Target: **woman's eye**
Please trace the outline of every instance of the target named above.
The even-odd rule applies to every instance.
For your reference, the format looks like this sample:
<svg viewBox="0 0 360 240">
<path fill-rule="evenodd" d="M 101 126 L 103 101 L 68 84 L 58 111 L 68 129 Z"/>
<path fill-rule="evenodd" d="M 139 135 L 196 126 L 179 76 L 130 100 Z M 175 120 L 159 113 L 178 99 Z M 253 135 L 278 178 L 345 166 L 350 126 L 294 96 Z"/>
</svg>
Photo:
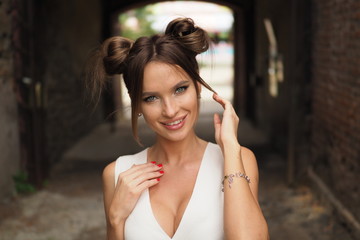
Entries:
<svg viewBox="0 0 360 240">
<path fill-rule="evenodd" d="M 189 86 L 184 86 L 177 88 L 175 92 L 176 93 L 181 93 L 185 91 L 188 87 Z"/>
<path fill-rule="evenodd" d="M 152 102 L 156 100 L 156 97 L 154 96 L 150 96 L 143 99 L 145 102 Z"/>
</svg>

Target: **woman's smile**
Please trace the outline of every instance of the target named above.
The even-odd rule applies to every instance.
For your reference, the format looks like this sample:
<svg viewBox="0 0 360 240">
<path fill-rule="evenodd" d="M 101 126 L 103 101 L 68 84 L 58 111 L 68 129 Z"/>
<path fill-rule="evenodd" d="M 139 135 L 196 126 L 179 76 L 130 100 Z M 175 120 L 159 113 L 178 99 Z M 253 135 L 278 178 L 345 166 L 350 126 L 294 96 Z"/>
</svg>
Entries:
<svg viewBox="0 0 360 240">
<path fill-rule="evenodd" d="M 144 69 L 143 91 L 142 96 L 143 100 L 141 104 L 141 111 L 148 125 L 160 138 L 172 141 L 180 141 L 195 135 L 193 128 L 198 116 L 198 103 L 197 92 L 193 81 L 182 69 L 175 65 L 172 65 L 159 62 L 150 62 Z"/>
<path fill-rule="evenodd" d="M 162 122 L 162 123 L 167 129 L 172 130 L 177 130 L 183 127 L 185 123 L 185 121 L 187 114 L 186 116 L 176 119 L 178 120 L 173 120 L 165 122 Z"/>
<path fill-rule="evenodd" d="M 123 156 L 108 165 L 103 172 L 104 201 L 108 239 L 224 239 L 246 239 L 269 240 L 268 229 L 258 201 L 258 169 L 255 156 L 250 150 L 240 145 L 237 135 L 239 119 L 231 103 L 219 96 L 200 76 L 196 56 L 208 50 L 212 42 L 206 31 L 199 27 L 190 18 L 176 18 L 168 24 L 164 34 L 157 34 L 147 37 L 141 37 L 134 41 L 118 36 L 107 39 L 95 53 L 89 76 L 95 78 L 90 84 L 98 93 L 100 98 L 107 77 L 122 74 L 131 100 L 131 115 L 133 135 L 141 146 L 137 126 L 138 118 L 142 116 L 146 123 L 156 135 L 153 145 L 136 154 Z M 198 137 L 195 132 L 195 125 L 199 116 L 200 96 L 202 85 L 214 93 L 213 99 L 223 107 L 222 116 L 214 115 L 215 140 L 218 144 L 209 143 Z M 143 218 L 150 211 L 153 219 Z"/>
</svg>

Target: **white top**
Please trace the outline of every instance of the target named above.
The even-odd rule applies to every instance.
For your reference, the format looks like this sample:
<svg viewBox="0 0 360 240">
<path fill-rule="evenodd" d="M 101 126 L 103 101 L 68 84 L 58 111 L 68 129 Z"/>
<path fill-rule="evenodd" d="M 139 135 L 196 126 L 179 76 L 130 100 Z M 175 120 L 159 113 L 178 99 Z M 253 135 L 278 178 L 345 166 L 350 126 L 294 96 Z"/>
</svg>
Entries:
<svg viewBox="0 0 360 240">
<path fill-rule="evenodd" d="M 149 191 L 145 190 L 141 195 L 134 209 L 125 222 L 125 230 L 124 234 L 126 240 L 167 240 L 171 239 L 176 240 L 197 240 L 201 239 L 214 240 L 224 239 L 223 220 L 223 207 L 224 197 L 221 184 L 223 176 L 223 157 L 219 146 L 212 143 L 208 143 L 201 163 L 192 194 L 180 223 L 172 239 L 170 238 L 161 227 L 154 216 L 151 206 L 149 195 Z M 115 185 L 120 173 L 128 169 L 134 164 L 141 164 L 147 162 L 147 149 L 146 149 L 134 155 L 121 156 L 116 160 L 115 171 Z"/>
</svg>

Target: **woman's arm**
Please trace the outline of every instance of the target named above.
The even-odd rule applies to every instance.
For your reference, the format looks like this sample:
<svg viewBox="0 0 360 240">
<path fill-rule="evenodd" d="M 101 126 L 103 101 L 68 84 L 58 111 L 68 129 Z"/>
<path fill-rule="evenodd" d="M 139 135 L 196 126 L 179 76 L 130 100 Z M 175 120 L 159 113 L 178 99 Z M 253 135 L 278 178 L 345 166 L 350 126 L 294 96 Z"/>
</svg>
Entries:
<svg viewBox="0 0 360 240">
<path fill-rule="evenodd" d="M 214 94 L 214 99 L 224 107 L 223 118 L 221 122 L 219 115 L 214 115 L 215 137 L 222 150 L 224 157 L 224 175 L 240 173 L 247 175 L 250 179 L 250 183 L 243 177 L 233 177 L 233 182 L 230 184 L 227 178 L 224 182 L 224 228 L 226 239 L 242 239 L 261 240 L 269 239 L 267 224 L 259 205 L 258 200 L 258 169 L 255 156 L 249 149 L 240 146 L 237 140 L 237 129 L 239 120 L 230 102 L 229 102 Z"/>
<path fill-rule="evenodd" d="M 116 186 L 115 185 L 115 161 L 106 167 L 103 172 L 103 183 L 104 203 L 107 227 L 107 240 L 124 240 L 124 226 L 127 218 L 134 208 L 139 197 L 144 190 L 157 184 L 163 174 L 162 168 L 161 166 L 151 163 L 147 163 L 138 165 L 134 165 L 129 169 L 121 173 L 118 178 Z"/>
<path fill-rule="evenodd" d="M 226 175 L 238 172 L 246 174 L 250 179 L 250 184 L 243 178 L 238 178 L 234 177 L 230 188 L 227 180 L 224 181 L 224 204 L 225 220 L 224 218 L 225 233 L 228 239 L 250 239 L 254 240 L 261 239 L 268 239 L 268 233 L 267 224 L 260 208 L 257 195 L 258 189 L 258 171 L 255 157 L 251 151 L 243 147 L 237 146 L 232 146 L 229 144 L 225 144 L 224 153 L 225 164 L 224 171 Z"/>
<path fill-rule="evenodd" d="M 109 215 L 110 207 L 114 195 L 115 189 L 115 175 L 114 177 L 115 171 L 115 162 L 113 162 L 106 167 L 103 172 L 103 184 L 104 206 L 106 218 L 107 232 L 107 239 L 110 240 L 123 240 L 124 238 L 124 232 L 123 234 L 124 225 L 125 221 L 119 221 L 117 224 L 111 223 Z"/>
</svg>

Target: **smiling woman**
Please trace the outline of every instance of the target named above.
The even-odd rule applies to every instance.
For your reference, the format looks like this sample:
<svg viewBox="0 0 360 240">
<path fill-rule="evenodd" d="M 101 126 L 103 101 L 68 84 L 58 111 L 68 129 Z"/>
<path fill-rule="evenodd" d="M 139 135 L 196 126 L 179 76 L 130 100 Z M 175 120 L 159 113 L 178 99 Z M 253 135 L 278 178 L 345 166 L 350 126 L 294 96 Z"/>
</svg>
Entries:
<svg viewBox="0 0 360 240">
<path fill-rule="evenodd" d="M 138 117 L 143 116 L 147 124 L 156 133 L 156 141 L 154 145 L 134 155 L 122 156 L 105 168 L 103 175 L 104 201 L 107 224 L 108 239 L 188 239 L 268 239 L 267 225 L 258 202 L 258 171 L 255 157 L 249 149 L 241 147 L 237 140 L 237 131 L 239 120 L 230 102 L 217 95 L 212 89 L 199 75 L 199 68 L 195 57 L 208 49 L 210 42 L 207 33 L 188 18 L 179 18 L 169 23 L 164 34 L 159 34 L 148 37 L 141 37 L 134 42 L 123 37 L 114 37 L 106 40 L 93 58 L 89 81 L 95 95 L 100 93 L 107 76 L 122 74 L 131 99 L 133 136 L 138 140 L 136 127 Z M 214 100 L 224 108 L 222 120 L 216 113 L 214 118 L 215 137 L 217 144 L 205 142 L 196 135 L 194 128 L 199 112 L 199 99 L 202 85 L 214 92 Z"/>
<path fill-rule="evenodd" d="M 188 137 L 192 137 L 192 129 L 195 124 L 198 114 L 199 106 L 197 88 L 200 89 L 199 83 L 196 88 L 192 80 L 181 68 L 164 63 L 158 62 L 151 62 L 145 67 L 143 85 L 143 101 L 141 104 L 141 111 L 143 114 L 145 120 L 149 126 L 157 135 L 158 142 L 166 139 L 170 139 L 174 141 L 178 141 Z"/>
</svg>

